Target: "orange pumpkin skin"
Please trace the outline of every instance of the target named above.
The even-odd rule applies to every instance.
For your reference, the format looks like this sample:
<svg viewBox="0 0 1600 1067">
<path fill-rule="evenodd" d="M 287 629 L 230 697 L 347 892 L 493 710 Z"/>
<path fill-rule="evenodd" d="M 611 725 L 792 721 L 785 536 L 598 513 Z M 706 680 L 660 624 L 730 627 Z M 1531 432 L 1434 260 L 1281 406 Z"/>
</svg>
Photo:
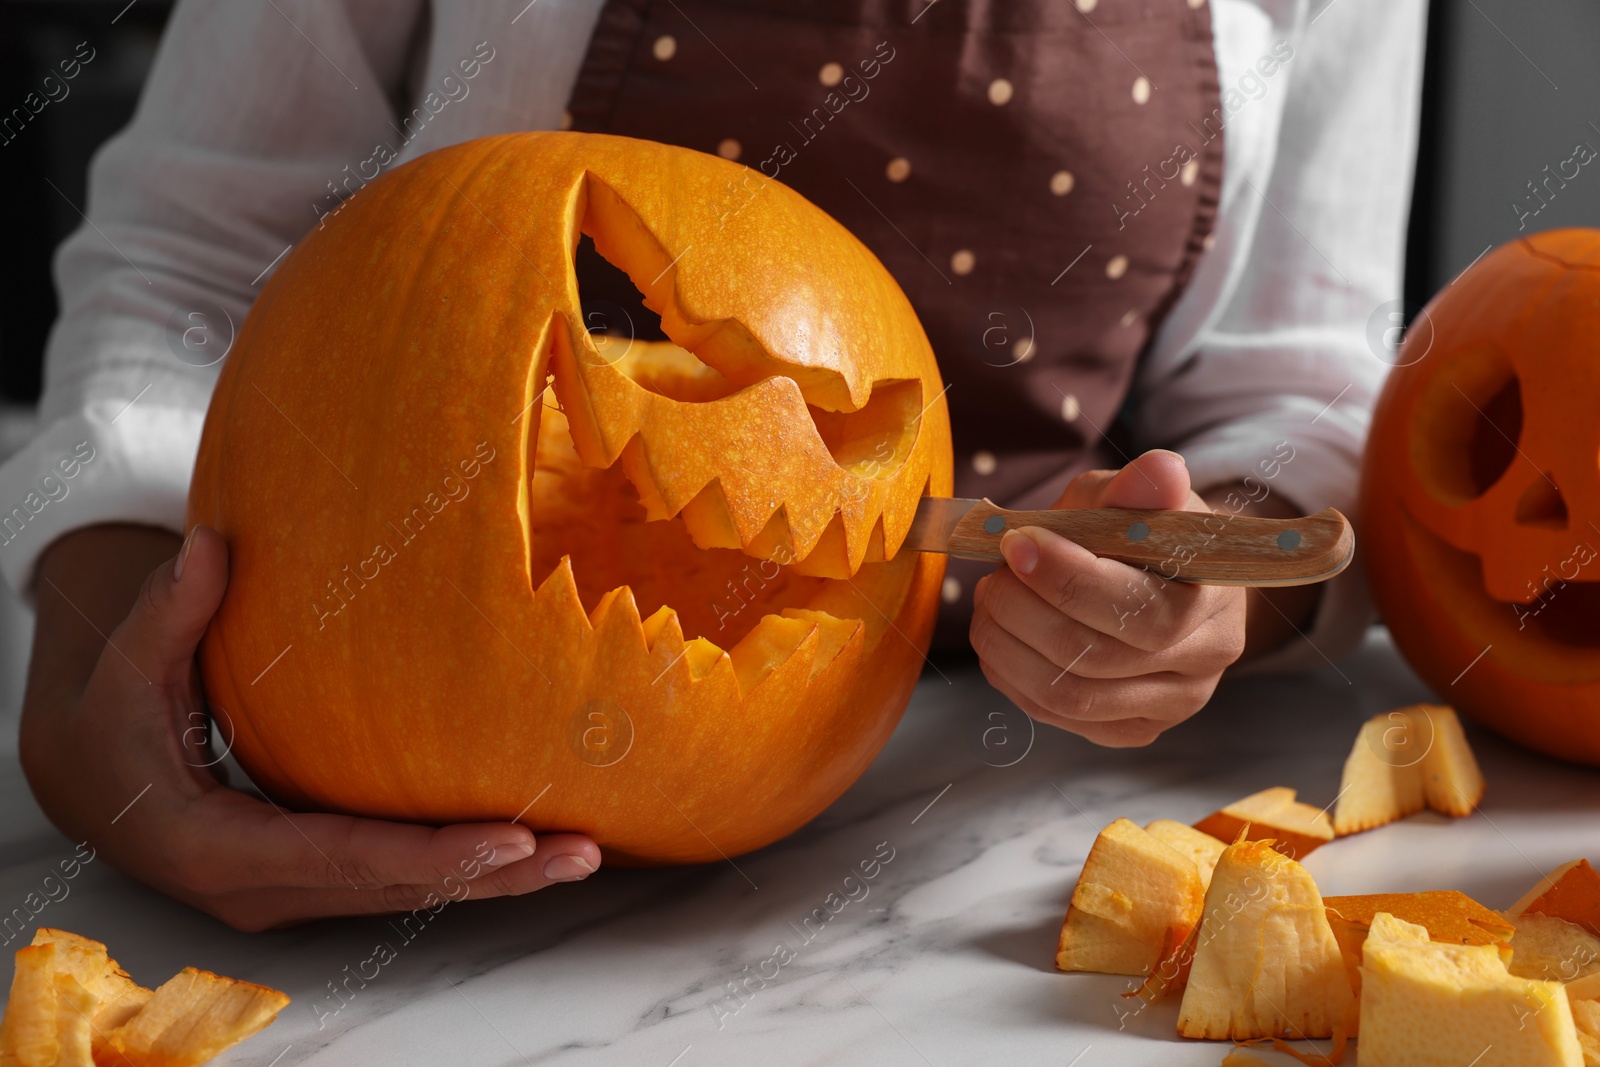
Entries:
<svg viewBox="0 0 1600 1067">
<path fill-rule="evenodd" d="M 207 696 L 242 765 L 269 795 L 295 807 L 432 823 L 517 819 L 534 829 L 588 832 L 612 862 L 647 864 L 711 861 L 770 843 L 814 818 L 861 774 L 896 726 L 924 661 L 943 575 L 943 557 L 897 552 L 922 494 L 949 495 L 952 451 L 942 381 L 921 325 L 890 275 L 848 231 L 789 189 L 739 165 L 683 149 L 600 135 L 530 133 L 483 139 L 431 153 L 365 186 L 286 258 L 255 304 L 222 371 L 203 432 L 187 520 L 216 526 L 230 542 L 230 588 L 199 655 Z M 585 328 L 571 262 L 581 231 L 631 276 L 680 348 L 593 337 Z"/>
<path fill-rule="evenodd" d="M 1510 242 L 1487 255 L 1436 296 L 1410 330 L 1377 403 L 1364 458 L 1360 539 L 1375 600 L 1402 653 L 1439 696 L 1494 730 L 1537 750 L 1566 759 L 1600 765 L 1600 435 L 1600 362 L 1594 358 L 1594 338 L 1600 335 L 1600 231 L 1569 228 Z"/>
</svg>

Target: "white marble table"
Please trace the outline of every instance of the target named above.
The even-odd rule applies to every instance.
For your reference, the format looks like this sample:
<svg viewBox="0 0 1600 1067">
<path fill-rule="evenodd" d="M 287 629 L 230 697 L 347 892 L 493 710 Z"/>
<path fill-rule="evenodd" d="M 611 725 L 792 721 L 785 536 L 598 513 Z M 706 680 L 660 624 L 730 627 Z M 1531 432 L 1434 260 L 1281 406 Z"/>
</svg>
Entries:
<svg viewBox="0 0 1600 1067">
<path fill-rule="evenodd" d="M 1128 1015 L 1124 978 L 1055 973 L 1052 953 L 1067 898 L 1094 834 L 1114 817 L 1198 819 L 1223 803 L 1267 785 L 1291 785 L 1319 806 L 1334 799 L 1342 760 L 1363 717 L 1427 695 L 1378 630 L 1352 661 L 1308 677 L 1230 682 L 1203 713 L 1146 750 L 1104 751 L 1058 731 L 1040 729 L 1029 750 L 1027 722 L 990 690 L 976 671 L 926 675 L 900 729 L 866 776 L 816 822 L 788 840 L 735 862 L 689 869 L 610 872 L 521 899 L 452 904 L 408 942 L 383 918 L 341 921 L 270 935 L 240 935 L 93 863 L 36 920 L 105 940 L 132 974 L 152 984 L 188 963 L 279 987 L 295 998 L 277 1022 L 222 1062 L 263 1066 L 550 1063 L 695 1067 L 710 1064 L 1096 1065 L 1219 1063 L 1227 1045 L 1177 1039 L 1171 1003 Z M 1537 757 L 1478 731 L 1472 735 L 1490 785 L 1483 812 L 1457 823 L 1426 815 L 1316 851 L 1307 864 L 1327 894 L 1456 887 L 1495 907 L 1509 904 L 1546 869 L 1578 854 L 1600 854 L 1600 774 Z M 73 848 L 37 812 L 11 753 L 0 771 L 5 818 L 0 844 L 0 908 L 16 907 Z M 861 862 L 891 853 L 875 879 L 806 940 L 803 923 Z M 395 945 L 394 958 L 336 1014 L 318 1016 L 339 1006 L 327 987 L 370 957 L 378 941 Z M 766 987 L 732 1001 L 725 985 L 759 971 L 781 941 L 793 953 Z"/>
</svg>

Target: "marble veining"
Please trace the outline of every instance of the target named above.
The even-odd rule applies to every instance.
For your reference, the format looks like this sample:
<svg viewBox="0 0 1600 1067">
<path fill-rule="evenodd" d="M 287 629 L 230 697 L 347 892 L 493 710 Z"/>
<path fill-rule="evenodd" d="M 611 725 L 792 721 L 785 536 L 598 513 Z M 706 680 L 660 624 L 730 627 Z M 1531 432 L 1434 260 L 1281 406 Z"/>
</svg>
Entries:
<svg viewBox="0 0 1600 1067">
<path fill-rule="evenodd" d="M 101 862 L 86 862 L 35 920 L 105 940 L 135 977 L 153 984 L 187 963 L 280 987 L 295 999 L 275 1024 L 219 1062 L 241 1065 L 544 1064 L 713 1065 L 1218 1064 L 1228 1046 L 1176 1038 L 1176 1004 L 1149 1006 L 1121 997 L 1127 978 L 1055 973 L 1052 956 L 1065 905 L 1094 834 L 1115 817 L 1196 819 L 1230 800 L 1269 785 L 1291 785 L 1318 806 L 1334 800 L 1343 759 L 1363 718 L 1429 696 L 1378 629 L 1350 661 L 1304 677 L 1230 680 L 1204 712 L 1143 750 L 1105 751 L 1057 730 L 1033 726 L 966 665 L 927 672 L 897 733 L 865 777 L 829 810 L 789 840 L 730 862 L 670 871 L 613 870 L 521 899 L 451 903 L 423 924 L 379 917 L 334 921 L 267 935 L 241 935 L 127 880 Z M 1546 869 L 1580 854 L 1596 855 L 1600 773 L 1543 759 L 1476 730 L 1471 733 L 1490 784 L 1483 812 L 1462 821 L 1427 815 L 1320 849 L 1306 863 L 1326 894 L 1457 887 L 1492 906 L 1507 906 Z M 13 721 L 0 786 L 9 817 L 0 831 L 0 909 L 18 907 L 76 848 L 49 826 L 30 798 L 15 759 Z"/>
</svg>

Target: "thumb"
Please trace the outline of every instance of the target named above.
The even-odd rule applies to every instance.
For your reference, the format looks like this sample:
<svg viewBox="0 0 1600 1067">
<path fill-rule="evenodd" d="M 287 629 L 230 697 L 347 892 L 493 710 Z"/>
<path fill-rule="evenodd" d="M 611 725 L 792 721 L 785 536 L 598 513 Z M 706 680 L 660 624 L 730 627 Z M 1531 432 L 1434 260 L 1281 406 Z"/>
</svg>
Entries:
<svg viewBox="0 0 1600 1067">
<path fill-rule="evenodd" d="M 1189 506 L 1191 487 L 1189 473 L 1182 457 L 1175 452 L 1159 449 L 1146 452 L 1134 459 L 1108 480 L 1102 488 L 1099 507 L 1180 510 Z"/>
<path fill-rule="evenodd" d="M 177 556 L 153 570 L 129 615 L 113 635 L 113 643 L 133 666 L 153 685 L 171 685 L 187 680 L 196 649 L 225 592 L 228 575 L 228 548 L 222 536 L 212 528 L 198 524 L 191 530 Z"/>
</svg>

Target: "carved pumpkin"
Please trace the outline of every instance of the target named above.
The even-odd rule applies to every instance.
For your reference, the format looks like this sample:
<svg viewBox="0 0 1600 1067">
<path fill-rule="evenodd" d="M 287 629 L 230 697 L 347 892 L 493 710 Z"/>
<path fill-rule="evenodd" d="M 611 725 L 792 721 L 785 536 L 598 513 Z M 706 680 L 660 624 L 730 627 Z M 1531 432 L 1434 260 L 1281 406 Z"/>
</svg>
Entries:
<svg viewBox="0 0 1600 1067">
<path fill-rule="evenodd" d="M 205 690 L 243 766 L 269 794 L 296 806 L 431 823 L 518 819 L 533 828 L 589 832 L 614 862 L 656 863 L 710 861 L 767 844 L 812 819 L 863 771 L 896 725 L 924 660 L 943 572 L 943 558 L 897 551 L 921 496 L 951 491 L 950 431 L 936 361 L 909 303 L 882 265 L 842 227 L 791 190 L 744 167 L 685 149 L 595 134 L 530 133 L 478 140 L 427 155 L 366 186 L 293 250 L 256 302 L 222 373 L 208 414 L 190 500 L 189 521 L 215 525 L 231 543 L 231 586 L 201 649 Z M 646 343 L 587 331 L 572 263 L 581 234 L 634 281 L 672 342 Z"/>
<path fill-rule="evenodd" d="M 1600 764 L 1600 424 L 1600 360 L 1595 359 L 1595 338 L 1600 335 L 1600 231 L 1571 229 L 1543 233 L 1498 247 L 1438 294 L 1410 330 L 1376 406 L 1364 461 L 1361 540 L 1374 596 L 1400 650 L 1441 697 L 1486 725 L 1537 750 L 1568 759 Z"/>
</svg>

